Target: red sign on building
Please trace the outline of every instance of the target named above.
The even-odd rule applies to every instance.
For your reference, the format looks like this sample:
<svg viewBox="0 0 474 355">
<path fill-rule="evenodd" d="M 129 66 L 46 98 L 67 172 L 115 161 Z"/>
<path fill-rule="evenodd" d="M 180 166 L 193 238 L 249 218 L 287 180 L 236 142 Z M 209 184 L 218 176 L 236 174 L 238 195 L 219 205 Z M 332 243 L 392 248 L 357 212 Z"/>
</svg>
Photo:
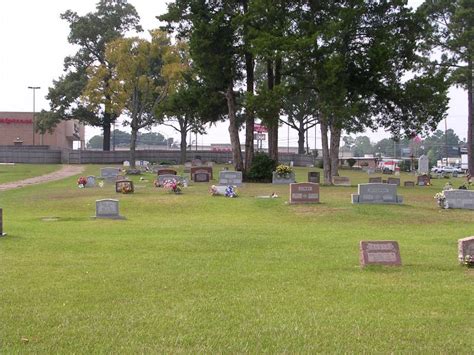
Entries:
<svg viewBox="0 0 474 355">
<path fill-rule="evenodd" d="M 32 124 L 32 120 L 30 119 L 24 119 L 6 118 L 0 118 L 0 125 L 1 123 L 8 124 Z"/>
<path fill-rule="evenodd" d="M 255 123 L 254 126 L 254 132 L 261 133 L 267 133 L 268 131 L 266 127 L 261 124 L 259 124 Z"/>
</svg>

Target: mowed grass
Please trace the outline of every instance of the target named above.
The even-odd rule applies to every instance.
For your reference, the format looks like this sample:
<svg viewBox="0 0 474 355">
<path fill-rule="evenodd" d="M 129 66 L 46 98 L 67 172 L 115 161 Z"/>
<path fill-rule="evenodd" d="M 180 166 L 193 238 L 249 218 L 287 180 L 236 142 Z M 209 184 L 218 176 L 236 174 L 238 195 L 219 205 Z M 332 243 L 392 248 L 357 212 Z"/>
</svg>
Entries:
<svg viewBox="0 0 474 355">
<path fill-rule="evenodd" d="M 116 194 L 112 185 L 91 189 L 77 189 L 74 178 L 0 194 L 0 207 L 4 207 L 4 228 L 8 235 L 0 241 L 0 353 L 243 353 L 277 352 L 302 353 L 471 353 L 474 348 L 474 270 L 460 267 L 457 261 L 457 239 L 474 234 L 474 211 L 438 210 L 433 196 L 447 180 L 434 180 L 434 187 L 398 188 L 405 201 L 405 205 L 350 205 L 350 194 L 357 191 L 356 183 L 368 181 L 365 173 L 340 171 L 352 179 L 353 187 L 321 187 L 321 205 L 288 205 L 288 186 L 248 184 L 239 189 L 240 198 L 210 197 L 207 184 L 194 184 L 181 195 L 174 195 L 152 187 L 153 175 L 147 175 L 148 182 L 135 181 L 137 193 L 130 195 Z M 359 240 L 393 239 L 399 241 L 403 266 L 360 268 L 358 258 Z M 118 197 L 123 221 L 93 220 L 96 199 Z M 304 182 L 307 169 L 297 169 L 297 179 Z M 278 199 L 256 199 L 273 192 L 280 194 Z M 99 166 L 89 166 L 85 174 L 99 174 Z M 56 217 L 58 221 L 43 221 L 44 217 Z M 414 176 L 402 175 L 403 180 L 413 180 Z M 456 178 L 454 186 L 464 181 Z"/>
<path fill-rule="evenodd" d="M 29 178 L 46 174 L 53 172 L 59 169 L 61 165 L 47 164 L 44 165 L 40 164 L 26 164 L 4 165 L 0 165 L 0 184 Z"/>
</svg>

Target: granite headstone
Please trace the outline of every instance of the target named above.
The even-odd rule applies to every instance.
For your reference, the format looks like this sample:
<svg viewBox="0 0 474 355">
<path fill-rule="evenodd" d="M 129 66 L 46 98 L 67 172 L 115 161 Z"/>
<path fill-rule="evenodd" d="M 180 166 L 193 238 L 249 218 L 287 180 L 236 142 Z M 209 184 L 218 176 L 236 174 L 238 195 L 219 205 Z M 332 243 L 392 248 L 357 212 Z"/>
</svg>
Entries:
<svg viewBox="0 0 474 355">
<path fill-rule="evenodd" d="M 461 239 L 458 240 L 458 258 L 460 263 L 462 263 L 466 260 L 466 256 L 471 256 L 469 257 L 474 258 L 474 236 L 473 236 Z"/>
<path fill-rule="evenodd" d="M 358 184 L 358 194 L 352 194 L 352 204 L 401 204 L 403 200 L 402 196 L 397 195 L 397 186 L 392 184 L 387 184 L 374 183 L 370 184 Z"/>
<path fill-rule="evenodd" d="M 459 209 L 467 209 L 474 210 L 474 191 L 468 190 L 458 189 L 456 190 L 448 190 L 443 192 L 446 198 L 445 203 L 446 208 Z"/>
<path fill-rule="evenodd" d="M 100 200 L 96 200 L 96 213 L 95 218 L 102 219 L 124 219 L 124 217 L 119 214 L 119 201 L 114 199 L 104 199 Z"/>
<path fill-rule="evenodd" d="M 360 260 L 360 264 L 362 267 L 373 264 L 377 265 L 401 266 L 401 262 L 400 251 L 399 246 L 397 241 L 392 241 L 389 240 L 385 241 L 360 241 L 359 252 Z"/>
<path fill-rule="evenodd" d="M 309 171 L 311 172 L 308 172 L 308 182 L 315 183 L 319 184 L 320 182 L 320 172 L 313 171 Z"/>
<path fill-rule="evenodd" d="M 219 177 L 219 184 L 222 185 L 241 186 L 242 184 L 242 172 L 238 171 L 221 171 Z"/>
<path fill-rule="evenodd" d="M 304 204 L 319 203 L 320 194 L 319 189 L 319 184 L 315 183 L 307 182 L 302 183 L 294 183 L 290 184 L 290 204 Z"/>
<path fill-rule="evenodd" d="M 418 160 L 418 174 L 425 174 L 429 173 L 429 158 L 425 155 L 421 155 Z"/>
</svg>

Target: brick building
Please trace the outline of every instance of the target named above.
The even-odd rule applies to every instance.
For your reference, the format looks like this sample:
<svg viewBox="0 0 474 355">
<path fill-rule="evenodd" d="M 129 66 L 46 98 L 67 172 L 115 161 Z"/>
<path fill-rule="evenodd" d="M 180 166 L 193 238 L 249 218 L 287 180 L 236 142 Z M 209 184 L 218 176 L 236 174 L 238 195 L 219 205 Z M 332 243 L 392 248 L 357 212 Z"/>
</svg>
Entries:
<svg viewBox="0 0 474 355">
<path fill-rule="evenodd" d="M 33 112 L 0 112 L 0 145 L 42 145 L 57 148 L 64 148 L 73 149 L 75 140 L 78 143 L 74 146 L 77 148 L 84 148 L 85 131 L 84 125 L 75 120 L 63 121 L 58 124 L 53 133 L 47 133 L 43 135 L 37 133 L 33 134 Z"/>
</svg>

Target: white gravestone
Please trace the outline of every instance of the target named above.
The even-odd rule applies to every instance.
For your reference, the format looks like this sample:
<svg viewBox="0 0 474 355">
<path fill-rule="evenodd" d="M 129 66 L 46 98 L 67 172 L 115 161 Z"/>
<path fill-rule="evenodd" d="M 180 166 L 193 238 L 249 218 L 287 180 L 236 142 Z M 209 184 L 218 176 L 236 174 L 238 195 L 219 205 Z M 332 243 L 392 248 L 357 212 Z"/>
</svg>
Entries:
<svg viewBox="0 0 474 355">
<path fill-rule="evenodd" d="M 425 155 L 421 155 L 418 160 L 418 174 L 428 174 L 429 172 L 429 160 L 427 156 Z"/>
<path fill-rule="evenodd" d="M 95 218 L 102 219 L 124 219 L 124 217 L 119 215 L 119 201 L 114 199 L 104 199 L 100 200 L 96 200 L 96 213 Z"/>
<path fill-rule="evenodd" d="M 219 180 L 219 184 L 222 185 L 241 186 L 242 184 L 242 172 L 238 171 L 221 171 L 220 173 Z"/>
</svg>

